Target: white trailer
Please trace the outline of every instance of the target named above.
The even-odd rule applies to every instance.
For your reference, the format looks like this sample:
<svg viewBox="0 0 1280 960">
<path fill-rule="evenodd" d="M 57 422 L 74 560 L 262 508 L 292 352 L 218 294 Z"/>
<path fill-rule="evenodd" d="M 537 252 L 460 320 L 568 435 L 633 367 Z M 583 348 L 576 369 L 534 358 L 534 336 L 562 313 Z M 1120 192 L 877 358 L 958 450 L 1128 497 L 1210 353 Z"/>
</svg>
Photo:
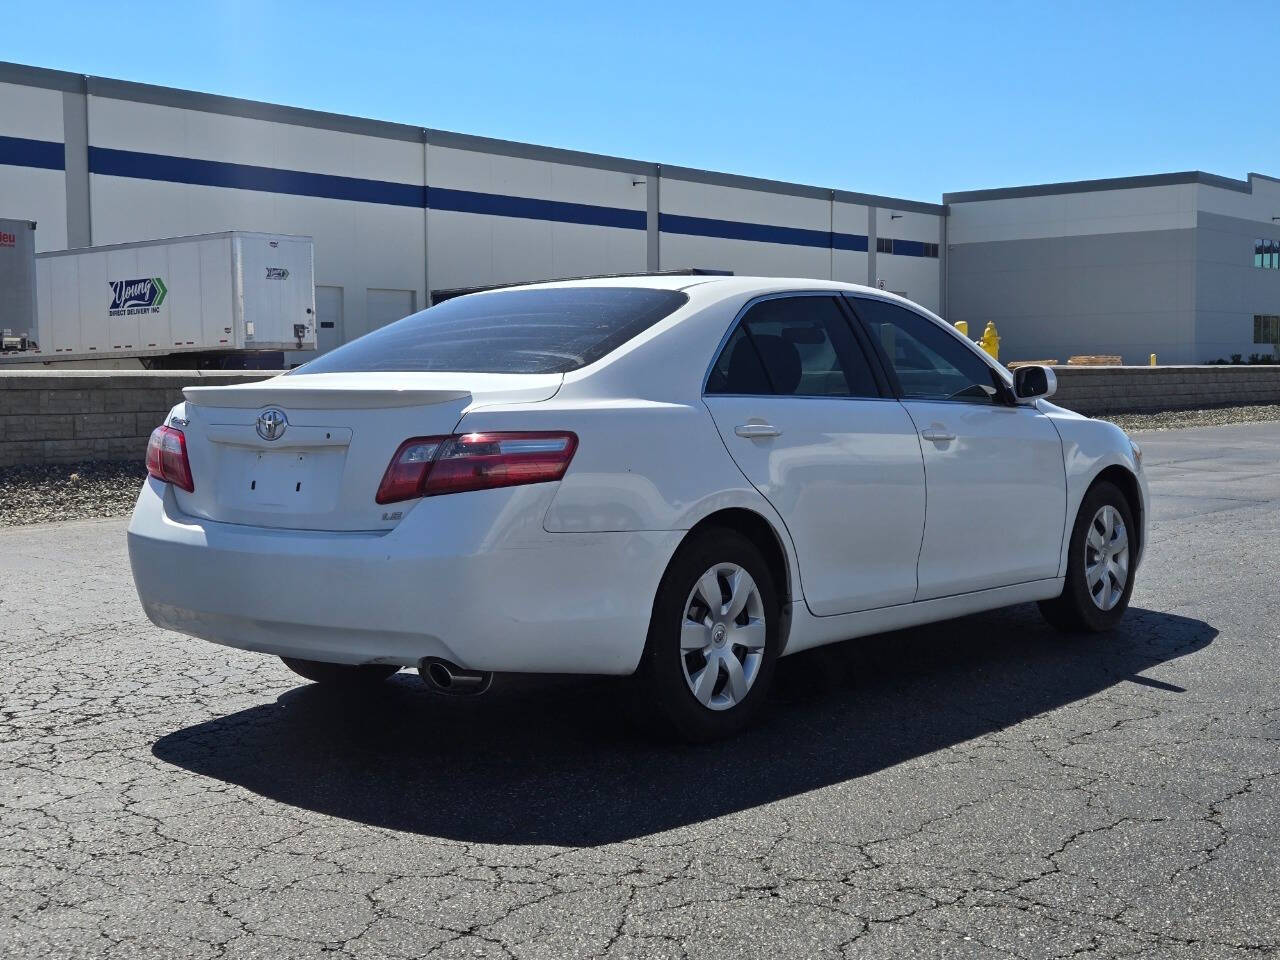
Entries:
<svg viewBox="0 0 1280 960">
<path fill-rule="evenodd" d="M 27 361 L 52 362 L 138 358 L 144 366 L 218 366 L 253 365 L 251 355 L 315 349 L 315 319 L 313 243 L 310 237 L 234 232 L 127 243 L 37 254 L 38 350 L 25 352 Z"/>
</svg>

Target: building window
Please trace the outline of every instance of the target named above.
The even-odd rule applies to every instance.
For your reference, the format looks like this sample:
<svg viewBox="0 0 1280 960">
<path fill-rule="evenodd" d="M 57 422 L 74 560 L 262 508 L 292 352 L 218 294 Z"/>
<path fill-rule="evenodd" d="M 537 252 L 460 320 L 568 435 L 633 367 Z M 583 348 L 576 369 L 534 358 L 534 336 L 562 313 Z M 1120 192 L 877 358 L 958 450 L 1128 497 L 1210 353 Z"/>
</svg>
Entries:
<svg viewBox="0 0 1280 960">
<path fill-rule="evenodd" d="M 878 253 L 890 254 L 915 257 L 939 258 L 939 244 L 911 240 L 877 237 L 876 248 Z"/>
<path fill-rule="evenodd" d="M 1271 269 L 1280 269 L 1280 241 L 1270 239 L 1260 238 L 1255 240 L 1254 266 L 1258 268 Z"/>
<path fill-rule="evenodd" d="M 1280 315 L 1254 315 L 1253 319 L 1254 327 L 1253 341 L 1255 345 L 1280 345 Z"/>
</svg>

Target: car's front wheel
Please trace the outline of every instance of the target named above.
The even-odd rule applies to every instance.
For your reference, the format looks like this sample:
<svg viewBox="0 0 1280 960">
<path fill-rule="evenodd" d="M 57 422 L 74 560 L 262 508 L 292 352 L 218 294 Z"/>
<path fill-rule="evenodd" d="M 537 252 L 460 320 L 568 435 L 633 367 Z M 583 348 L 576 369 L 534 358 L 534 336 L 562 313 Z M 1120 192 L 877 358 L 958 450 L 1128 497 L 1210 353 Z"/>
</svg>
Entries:
<svg viewBox="0 0 1280 960">
<path fill-rule="evenodd" d="M 734 530 L 717 528 L 700 532 L 682 545 L 662 579 L 655 601 L 640 677 L 643 682 L 643 695 L 666 729 L 684 739 L 700 743 L 731 735 L 744 728 L 759 711 L 771 683 L 778 651 L 780 610 L 777 591 L 766 562 L 752 542 Z"/>
<path fill-rule="evenodd" d="M 394 665 L 369 664 L 359 665 L 338 664 L 291 657 L 280 657 L 285 665 L 296 674 L 314 682 L 331 688 L 356 689 L 373 687 L 395 674 L 400 668 Z"/>
<path fill-rule="evenodd" d="M 1040 603 L 1041 612 L 1053 626 L 1068 632 L 1100 632 L 1113 628 L 1125 614 L 1133 588 L 1133 572 L 1137 555 L 1136 529 L 1131 508 L 1125 495 L 1113 484 L 1103 481 L 1095 484 L 1086 494 L 1071 533 L 1066 577 L 1060 597 Z"/>
</svg>

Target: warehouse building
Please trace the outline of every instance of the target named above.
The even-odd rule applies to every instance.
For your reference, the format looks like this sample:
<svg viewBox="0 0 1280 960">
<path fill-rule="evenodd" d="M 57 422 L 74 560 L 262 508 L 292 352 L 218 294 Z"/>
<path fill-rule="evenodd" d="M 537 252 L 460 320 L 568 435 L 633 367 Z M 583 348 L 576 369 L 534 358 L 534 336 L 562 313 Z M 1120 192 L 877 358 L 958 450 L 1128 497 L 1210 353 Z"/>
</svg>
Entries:
<svg viewBox="0 0 1280 960">
<path fill-rule="evenodd" d="M 992 319 L 1001 330 L 1001 359 L 1058 359 L 1081 353 L 1122 355 L 1126 361 L 1195 362 L 1272 350 L 1280 318 L 1280 182 L 1252 173 L 1247 182 L 1195 173 L 949 194 L 935 204 L 563 150 L 0 62 L 0 217 L 37 221 L 36 248 L 44 251 L 238 230 L 314 238 L 318 346 L 325 350 L 429 304 L 433 291 L 555 277 L 689 268 L 852 281 L 898 292 L 978 333 Z"/>
<path fill-rule="evenodd" d="M 1272 357 L 1280 326 L 1280 180 L 1254 173 L 1243 181 L 1197 172 L 945 194 L 947 217 L 949 319 L 979 323 L 994 320 L 1006 345 L 1001 357 L 1064 360 L 1072 354 L 1118 354 L 1130 363 L 1143 363 L 1154 352 L 1161 363 L 1196 363 L 1261 354 Z"/>
<path fill-rule="evenodd" d="M 477 137 L 10 64 L 0 64 L 0 216 L 36 220 L 38 251 L 237 230 L 310 236 L 314 239 L 318 341 L 323 350 L 426 306 L 433 290 L 565 276 L 695 267 L 754 274 L 820 277 L 881 285 L 941 311 L 943 206 L 749 178 Z"/>
</svg>

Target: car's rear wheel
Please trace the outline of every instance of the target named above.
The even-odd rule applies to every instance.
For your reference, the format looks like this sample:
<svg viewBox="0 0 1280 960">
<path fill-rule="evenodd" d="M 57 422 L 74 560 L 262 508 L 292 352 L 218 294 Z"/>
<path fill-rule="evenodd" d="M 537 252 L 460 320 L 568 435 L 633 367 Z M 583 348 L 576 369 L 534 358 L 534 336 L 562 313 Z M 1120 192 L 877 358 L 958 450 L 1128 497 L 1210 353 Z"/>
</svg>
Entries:
<svg viewBox="0 0 1280 960">
<path fill-rule="evenodd" d="M 1085 496 L 1072 531 L 1064 587 L 1061 596 L 1040 603 L 1041 612 L 1054 627 L 1069 632 L 1099 632 L 1112 629 L 1125 614 L 1133 588 L 1133 571 L 1136 558 L 1136 529 L 1131 508 L 1124 494 L 1115 485 L 1104 481 L 1094 485 Z"/>
<path fill-rule="evenodd" d="M 667 570 L 658 589 L 640 673 L 645 700 L 666 730 L 684 739 L 700 743 L 731 735 L 744 728 L 758 714 L 772 680 L 779 642 L 779 600 L 767 563 L 750 540 L 733 530 L 715 528 L 696 534 L 680 548 Z"/>
<path fill-rule="evenodd" d="M 290 657 L 281 657 L 284 664 L 295 673 L 318 684 L 333 688 L 356 689 L 373 687 L 394 675 L 400 668 L 394 665 L 369 664 L 361 665 L 338 664 Z"/>
</svg>

